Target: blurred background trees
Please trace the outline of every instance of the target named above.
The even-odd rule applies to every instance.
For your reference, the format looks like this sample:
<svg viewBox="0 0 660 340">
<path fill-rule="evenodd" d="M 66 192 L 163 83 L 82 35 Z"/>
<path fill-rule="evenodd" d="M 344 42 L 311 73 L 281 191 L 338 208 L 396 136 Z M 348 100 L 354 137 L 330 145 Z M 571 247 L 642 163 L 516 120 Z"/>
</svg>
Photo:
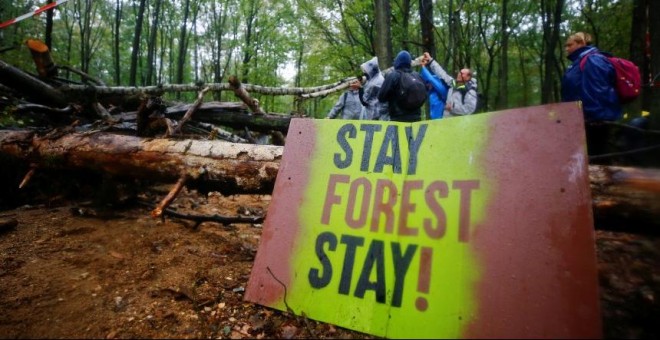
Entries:
<svg viewBox="0 0 660 340">
<path fill-rule="evenodd" d="M 563 47 L 566 38 L 571 32 L 582 31 L 591 33 L 597 46 L 616 55 L 633 60 L 639 65 L 645 85 L 642 97 L 626 109 L 628 118 L 637 117 L 644 111 L 651 112 L 652 123 L 658 128 L 660 97 L 658 89 L 650 86 L 660 71 L 660 52 L 657 20 L 650 20 L 651 13 L 660 13 L 658 0 L 544 0 L 533 2 L 518 0 L 313 0 L 69 0 L 50 13 L 30 18 L 0 30 L 0 59 L 27 71 L 35 69 L 23 41 L 38 38 L 49 44 L 56 63 L 79 69 L 101 80 L 109 86 L 141 86 L 162 84 L 207 83 L 226 82 L 229 75 L 237 75 L 242 82 L 259 85 L 309 87 L 322 85 L 360 74 L 359 65 L 374 56 L 379 56 L 381 68 L 391 67 L 392 58 L 401 49 L 408 49 L 415 58 L 428 50 L 451 74 L 463 67 L 470 67 L 475 71 L 482 100 L 482 111 L 488 111 L 560 101 L 560 79 L 568 63 Z M 0 2 L 0 23 L 45 5 L 48 1 L 14 0 Z M 292 97 L 256 95 L 265 111 L 287 113 L 294 107 Z M 304 110 L 309 115 L 322 118 L 336 100 L 338 93 L 304 102 Z M 179 100 L 192 100 L 196 94 L 188 93 Z M 76 80 L 76 75 L 72 73 L 59 76 Z M 222 100 L 221 94 L 215 93 L 215 100 Z"/>
</svg>

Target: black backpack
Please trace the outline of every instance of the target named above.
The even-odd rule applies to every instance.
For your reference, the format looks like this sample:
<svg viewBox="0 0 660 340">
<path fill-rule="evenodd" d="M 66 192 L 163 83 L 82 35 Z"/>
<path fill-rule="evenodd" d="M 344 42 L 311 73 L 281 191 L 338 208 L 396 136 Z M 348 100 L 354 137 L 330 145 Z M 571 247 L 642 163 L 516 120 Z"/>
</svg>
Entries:
<svg viewBox="0 0 660 340">
<path fill-rule="evenodd" d="M 397 103 L 400 108 L 405 111 L 412 111 L 421 107 L 425 102 L 427 98 L 427 89 L 425 83 L 416 71 L 406 72 L 398 71 L 400 75 L 399 87 L 397 93 Z"/>
</svg>

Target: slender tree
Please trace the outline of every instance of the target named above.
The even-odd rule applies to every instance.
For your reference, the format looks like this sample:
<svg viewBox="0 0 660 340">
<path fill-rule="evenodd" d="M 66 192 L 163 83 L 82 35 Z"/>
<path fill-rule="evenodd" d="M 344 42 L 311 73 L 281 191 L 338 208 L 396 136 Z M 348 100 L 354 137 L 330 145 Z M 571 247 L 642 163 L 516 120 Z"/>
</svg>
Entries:
<svg viewBox="0 0 660 340">
<path fill-rule="evenodd" d="M 120 42 L 121 38 L 120 29 L 121 25 L 123 8 L 122 9 L 123 3 L 121 0 L 116 0 L 115 7 L 115 12 L 113 26 L 113 48 L 114 82 L 117 86 L 121 84 L 121 69 L 120 65 L 121 63 Z"/>
<path fill-rule="evenodd" d="M 186 42 L 188 37 L 188 33 L 187 29 L 189 16 L 190 12 L 190 0 L 185 0 L 183 10 L 183 19 L 180 28 L 179 47 L 178 51 L 177 64 L 177 72 L 175 81 L 178 83 L 183 83 L 184 79 L 184 72 L 186 60 L 187 50 Z"/>
<path fill-rule="evenodd" d="M 248 0 L 246 6 L 247 6 L 244 10 L 244 17 L 245 27 L 242 64 L 242 82 L 247 83 L 249 78 L 250 68 L 250 61 L 252 60 L 254 51 L 254 30 L 257 25 L 258 16 L 260 5 L 259 0 Z"/>
<path fill-rule="evenodd" d="M 45 43 L 49 50 L 52 50 L 52 40 L 53 20 L 54 8 L 52 8 L 47 11 L 46 20 L 45 41 Z M 48 0 L 47 4 L 51 4 L 54 0 Z"/>
<path fill-rule="evenodd" d="M 391 30 L 391 8 L 389 0 L 374 0 L 375 8 L 376 32 L 375 47 L 376 54 L 378 58 L 379 66 L 382 70 L 386 69 L 391 66 L 391 63 L 393 59 L 392 45 L 391 38 L 392 37 Z"/>
<path fill-rule="evenodd" d="M 651 126 L 655 131 L 660 129 L 660 20 L 649 20 L 649 52 L 651 56 L 651 64 L 650 66 L 652 77 L 650 84 L 651 88 L 651 101 L 650 105 L 651 119 Z M 648 9 L 648 14 L 656 13 L 660 13 L 660 2 L 655 0 L 649 0 Z"/>
<path fill-rule="evenodd" d="M 509 57 L 508 59 L 509 48 L 508 50 L 509 42 L 509 23 L 508 0 L 502 0 L 501 9 L 501 18 L 500 16 L 501 30 L 500 61 L 498 73 L 498 79 L 499 83 L 496 109 L 505 109 L 508 105 L 508 79 L 509 73 L 508 65 Z"/>
<path fill-rule="evenodd" d="M 139 7 L 136 19 L 131 55 L 131 59 L 129 75 L 129 86 L 136 86 L 137 70 L 138 59 L 140 52 L 140 44 L 143 25 L 144 15 L 146 3 L 146 0 L 139 0 Z"/>
<path fill-rule="evenodd" d="M 541 99 L 542 103 L 556 102 L 560 100 L 559 95 L 559 80 L 558 75 L 560 63 L 556 56 L 555 52 L 560 46 L 559 41 L 561 18 L 564 6 L 564 0 L 542 0 L 541 5 L 542 11 L 543 31 L 544 53 L 543 57 L 544 63 L 541 93 Z"/>
<path fill-rule="evenodd" d="M 422 42 L 423 50 L 429 52 L 435 59 L 436 55 L 436 48 L 434 36 L 433 11 L 433 0 L 419 0 L 419 12 L 421 28 L 422 38 Z"/>
<path fill-rule="evenodd" d="M 154 81 L 155 67 L 156 69 L 155 60 L 156 51 L 158 32 L 158 28 L 160 23 L 162 0 L 155 0 L 155 8 L 152 13 L 152 20 L 151 27 L 149 35 L 147 50 L 146 78 L 146 85 L 153 85 Z"/>
</svg>

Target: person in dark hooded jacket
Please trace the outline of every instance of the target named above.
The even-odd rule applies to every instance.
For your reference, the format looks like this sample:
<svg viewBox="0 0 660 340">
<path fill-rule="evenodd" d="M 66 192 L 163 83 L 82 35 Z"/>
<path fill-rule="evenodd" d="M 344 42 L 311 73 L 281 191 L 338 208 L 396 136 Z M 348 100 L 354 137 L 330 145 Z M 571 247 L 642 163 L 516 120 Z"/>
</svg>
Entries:
<svg viewBox="0 0 660 340">
<path fill-rule="evenodd" d="M 565 49 L 569 59 L 572 63 L 566 70 L 562 80 L 562 101 L 566 102 L 573 101 L 581 101 L 584 117 L 588 151 L 589 155 L 596 155 L 610 152 L 609 140 L 611 132 L 608 125 L 602 123 L 608 121 L 616 121 L 622 118 L 622 108 L 615 87 L 615 81 L 616 73 L 610 61 L 595 47 L 591 45 L 591 36 L 583 32 L 579 32 L 572 35 L 566 40 Z M 587 58 L 581 67 L 581 60 Z"/>
<path fill-rule="evenodd" d="M 394 70 L 386 74 L 384 81 L 378 95 L 379 102 L 384 103 L 388 103 L 390 116 L 390 120 L 402 122 L 415 122 L 421 120 L 421 109 L 419 108 L 410 111 L 406 111 L 399 107 L 397 103 L 397 94 L 401 77 L 399 72 L 413 72 L 411 67 L 412 61 L 412 57 L 408 51 L 403 50 L 398 53 L 393 64 Z"/>
</svg>

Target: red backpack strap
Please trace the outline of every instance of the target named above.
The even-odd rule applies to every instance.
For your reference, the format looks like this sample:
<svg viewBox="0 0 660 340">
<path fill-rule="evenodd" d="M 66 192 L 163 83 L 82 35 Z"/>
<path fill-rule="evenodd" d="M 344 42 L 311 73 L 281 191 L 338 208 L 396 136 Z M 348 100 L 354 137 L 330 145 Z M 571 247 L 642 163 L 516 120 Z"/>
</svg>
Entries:
<svg viewBox="0 0 660 340">
<path fill-rule="evenodd" d="M 581 58 L 579 65 L 581 71 L 585 70 L 584 69 L 584 65 L 586 64 L 587 58 L 592 54 L 590 53 L 587 54 Z"/>
<path fill-rule="evenodd" d="M 585 70 L 584 69 L 584 66 L 586 63 L 589 56 L 593 54 L 598 53 L 599 52 L 594 51 L 590 51 L 590 52 L 584 55 L 581 59 L 579 65 L 581 71 Z"/>
</svg>

